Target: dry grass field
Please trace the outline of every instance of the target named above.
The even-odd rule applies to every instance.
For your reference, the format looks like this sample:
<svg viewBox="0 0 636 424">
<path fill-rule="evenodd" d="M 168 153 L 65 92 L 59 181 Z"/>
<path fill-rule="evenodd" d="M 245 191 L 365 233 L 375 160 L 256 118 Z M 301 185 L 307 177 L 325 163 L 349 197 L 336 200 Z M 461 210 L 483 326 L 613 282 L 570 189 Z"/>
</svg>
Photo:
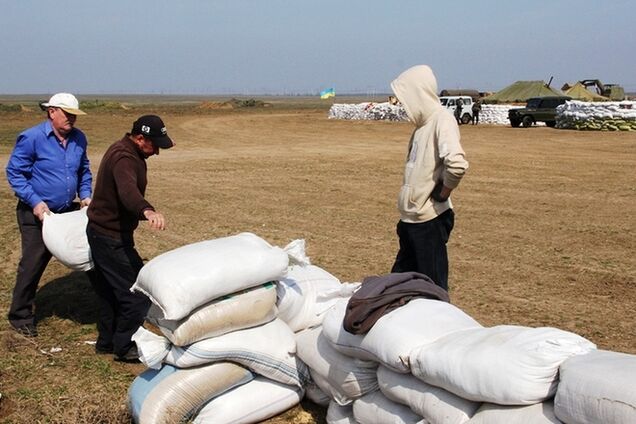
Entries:
<svg viewBox="0 0 636 424">
<path fill-rule="evenodd" d="M 91 165 L 95 173 L 105 148 L 125 133 L 139 114 L 161 114 L 177 147 L 150 159 L 147 198 L 167 217 L 168 229 L 155 233 L 142 226 L 137 233 L 137 248 L 145 259 L 188 243 L 250 231 L 280 247 L 297 238 L 305 239 L 310 259 L 345 282 L 359 281 L 367 275 L 388 273 L 397 250 L 395 227 L 398 217 L 395 206 L 411 125 L 407 123 L 341 121 L 327 119 L 328 104 L 299 99 L 271 99 L 267 107 L 231 109 L 198 106 L 199 100 L 188 102 L 128 99 L 126 109 L 105 103 L 79 118 L 77 125 L 89 135 Z M 484 325 L 512 324 L 556 327 L 583 335 L 601 348 L 636 354 L 636 254 L 636 135 L 632 133 L 579 132 L 537 127 L 527 129 L 491 126 L 461 126 L 462 142 L 471 166 L 453 197 L 457 223 L 449 241 L 451 301 Z M 29 340 L 10 330 L 6 319 L 21 246 L 15 218 L 15 199 L 6 182 L 0 185 L 0 255 L 0 423 L 129 423 L 126 407 L 127 388 L 144 366 L 116 363 L 109 356 L 96 356 L 87 341 L 95 340 L 96 299 L 86 278 L 52 261 L 43 277 L 36 300 L 40 337 Z M 42 120 L 44 115 L 32 105 L 22 109 L 0 111 L 0 162 L 5 165 L 19 131 Z M 268 423 L 324 423 L 325 411 L 307 401 Z"/>
</svg>

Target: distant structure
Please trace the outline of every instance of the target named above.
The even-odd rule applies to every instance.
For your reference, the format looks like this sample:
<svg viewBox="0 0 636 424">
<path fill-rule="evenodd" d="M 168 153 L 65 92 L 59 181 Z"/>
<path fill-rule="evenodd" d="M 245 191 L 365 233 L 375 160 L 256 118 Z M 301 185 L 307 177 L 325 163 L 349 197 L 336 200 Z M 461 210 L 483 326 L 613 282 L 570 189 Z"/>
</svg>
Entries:
<svg viewBox="0 0 636 424">
<path fill-rule="evenodd" d="M 469 89 L 442 89 L 439 94 L 440 97 L 453 96 L 468 96 L 472 98 L 475 103 L 481 96 L 479 90 Z"/>
</svg>

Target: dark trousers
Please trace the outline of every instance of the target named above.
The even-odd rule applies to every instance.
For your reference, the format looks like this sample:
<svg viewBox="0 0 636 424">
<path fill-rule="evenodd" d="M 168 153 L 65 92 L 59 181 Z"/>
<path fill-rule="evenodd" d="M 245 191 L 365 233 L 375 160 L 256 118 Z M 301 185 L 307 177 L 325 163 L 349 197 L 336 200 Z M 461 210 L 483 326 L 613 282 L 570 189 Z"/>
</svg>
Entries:
<svg viewBox="0 0 636 424">
<path fill-rule="evenodd" d="M 133 293 L 129 290 L 136 280 L 138 274 L 143 265 L 143 261 L 134 247 L 134 242 L 132 236 L 119 240 L 97 233 L 88 226 L 87 231 L 88 239 L 94 264 L 94 275 L 91 282 L 100 300 L 100 308 L 97 326 L 99 334 L 96 347 L 102 350 L 112 350 L 117 355 L 125 355 L 134 344 L 131 340 L 132 336 L 143 323 L 150 306 L 150 299 L 141 293 Z"/>
<path fill-rule="evenodd" d="M 17 220 L 21 238 L 21 257 L 17 271 L 16 283 L 14 287 L 12 301 L 8 316 L 9 321 L 15 328 L 28 324 L 35 324 L 35 318 L 33 308 L 38 285 L 41 277 L 52 256 L 44 244 L 42 237 L 42 222 L 34 215 L 31 206 L 19 201 L 16 210 Z"/>
<path fill-rule="evenodd" d="M 446 245 L 454 225 L 454 210 L 449 209 L 433 220 L 421 223 L 407 223 L 400 221 L 397 225 L 397 232 L 399 239 L 399 250 L 391 272 L 395 273 L 408 272 L 412 271 L 424 274 L 431 278 L 441 288 L 448 290 L 448 258 Z"/>
<path fill-rule="evenodd" d="M 479 124 L 479 111 L 473 111 L 472 122 L 473 125 L 478 124 Z"/>
</svg>

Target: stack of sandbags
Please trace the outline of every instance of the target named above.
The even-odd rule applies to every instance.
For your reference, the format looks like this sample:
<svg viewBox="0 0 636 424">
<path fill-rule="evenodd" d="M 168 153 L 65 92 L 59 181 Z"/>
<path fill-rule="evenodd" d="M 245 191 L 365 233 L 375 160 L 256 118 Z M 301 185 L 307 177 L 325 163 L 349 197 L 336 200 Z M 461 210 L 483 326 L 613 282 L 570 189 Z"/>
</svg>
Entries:
<svg viewBox="0 0 636 424">
<path fill-rule="evenodd" d="M 282 249 L 272 246 L 254 234 L 244 233 L 234 236 L 192 244 L 160 255 L 144 265 L 132 290 L 145 293 L 153 302 L 147 321 L 158 329 L 154 333 L 142 327 L 133 336 L 143 363 L 150 368 L 133 382 L 129 395 L 133 415 L 138 423 L 170 422 L 193 418 L 200 422 L 234 422 L 239 415 L 249 422 L 257 422 L 282 412 L 300 401 L 303 395 L 303 387 L 309 376 L 307 369 L 297 358 L 294 334 L 286 323 L 277 318 L 275 281 L 285 277 L 289 263 L 304 263 L 304 251 L 298 253 L 298 243 L 293 243 Z M 186 379 L 195 373 L 206 373 L 209 368 L 219 369 L 219 365 L 224 365 L 215 377 L 220 383 L 210 389 L 204 378 Z M 173 386 L 186 386 L 188 393 L 176 394 Z M 260 393 L 248 401 L 242 400 L 243 396 L 252 393 Z M 167 373 L 171 375 L 170 379 L 158 378 Z M 138 389 L 143 386 L 147 395 Z"/>
<path fill-rule="evenodd" d="M 298 340 L 299 355 L 307 363 L 314 381 L 331 399 L 327 423 L 357 423 L 368 424 L 415 423 L 428 418 L 421 413 L 427 409 L 409 407 L 406 394 L 394 396 L 388 388 L 393 384 L 386 377 L 387 372 L 398 377 L 400 386 L 412 385 L 414 377 L 410 375 L 410 352 L 418 346 L 430 342 L 450 333 L 471 328 L 481 328 L 479 323 L 451 304 L 436 300 L 420 298 L 413 300 L 381 317 L 366 334 L 351 334 L 344 330 L 343 325 L 348 299 L 344 299 L 335 304 L 325 317 L 320 333 L 316 339 L 314 354 L 324 354 L 323 365 L 337 359 L 339 364 L 349 364 L 345 367 L 332 365 L 323 381 L 315 377 L 315 371 L 321 369 L 321 361 L 316 358 L 306 357 L 301 347 L 307 345 Z M 437 388 L 435 394 L 421 394 L 428 399 L 440 396 L 442 400 L 429 400 L 428 403 L 446 403 L 433 409 L 438 416 L 451 416 L 454 412 L 453 395 Z M 336 387 L 336 381 L 343 381 L 347 383 Z"/>
<path fill-rule="evenodd" d="M 377 364 L 376 378 L 379 390 L 348 392 L 342 389 L 353 387 L 348 380 L 336 388 L 315 377 L 314 381 L 330 399 L 330 423 L 352 423 L 373 424 L 426 422 L 431 423 L 560 423 L 555 414 L 553 400 L 559 381 L 559 366 L 569 358 L 583 358 L 595 349 L 595 345 L 578 335 L 553 328 L 533 328 L 517 326 L 500 326 L 485 328 L 452 304 L 431 299 L 415 299 L 380 318 L 367 334 L 350 334 L 343 329 L 347 300 L 340 301 L 326 314 L 319 338 L 315 338 L 316 352 L 325 354 L 323 361 L 336 360 L 340 363 L 347 363 L 341 358 L 335 358 L 324 345 L 372 369 Z M 319 370 L 321 362 L 309 356 L 306 360 Z M 344 375 L 332 370 L 329 376 Z M 358 377 L 357 382 L 369 380 Z"/>
<path fill-rule="evenodd" d="M 64 265 L 75 271 L 87 271 L 93 268 L 93 264 L 87 237 L 86 230 L 88 220 L 86 207 L 79 210 L 59 214 L 53 213 L 44 214 L 42 233 L 42 237 L 45 245 L 52 255 Z"/>
<path fill-rule="evenodd" d="M 329 110 L 328 119 L 334 119 L 357 120 L 378 120 L 401 121 L 407 121 L 408 117 L 404 109 L 401 105 L 393 105 L 388 102 L 380 103 L 366 102 L 357 104 L 333 104 Z"/>
<path fill-rule="evenodd" d="M 612 131 L 636 131 L 636 102 L 632 101 L 610 102 L 595 102 L 569 101 L 564 104 L 557 107 L 556 128 L 566 129 L 589 130 Z"/>
<path fill-rule="evenodd" d="M 501 104 L 483 104 L 479 116 L 479 123 L 482 124 L 505 125 L 509 125 L 510 123 L 508 116 L 508 113 L 511 108 L 518 108 L 522 107 L 517 105 Z"/>
</svg>

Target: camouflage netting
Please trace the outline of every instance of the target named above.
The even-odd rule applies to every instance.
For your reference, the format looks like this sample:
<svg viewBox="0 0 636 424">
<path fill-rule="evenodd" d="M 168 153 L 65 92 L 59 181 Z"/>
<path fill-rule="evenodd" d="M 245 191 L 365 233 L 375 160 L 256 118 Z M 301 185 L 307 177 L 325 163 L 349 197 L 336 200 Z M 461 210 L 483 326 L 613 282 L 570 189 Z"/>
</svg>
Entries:
<svg viewBox="0 0 636 424">
<path fill-rule="evenodd" d="M 557 107 L 556 128 L 566 129 L 589 130 L 612 131 L 636 131 L 636 101 L 608 102 L 592 102 L 570 101 Z"/>
</svg>

